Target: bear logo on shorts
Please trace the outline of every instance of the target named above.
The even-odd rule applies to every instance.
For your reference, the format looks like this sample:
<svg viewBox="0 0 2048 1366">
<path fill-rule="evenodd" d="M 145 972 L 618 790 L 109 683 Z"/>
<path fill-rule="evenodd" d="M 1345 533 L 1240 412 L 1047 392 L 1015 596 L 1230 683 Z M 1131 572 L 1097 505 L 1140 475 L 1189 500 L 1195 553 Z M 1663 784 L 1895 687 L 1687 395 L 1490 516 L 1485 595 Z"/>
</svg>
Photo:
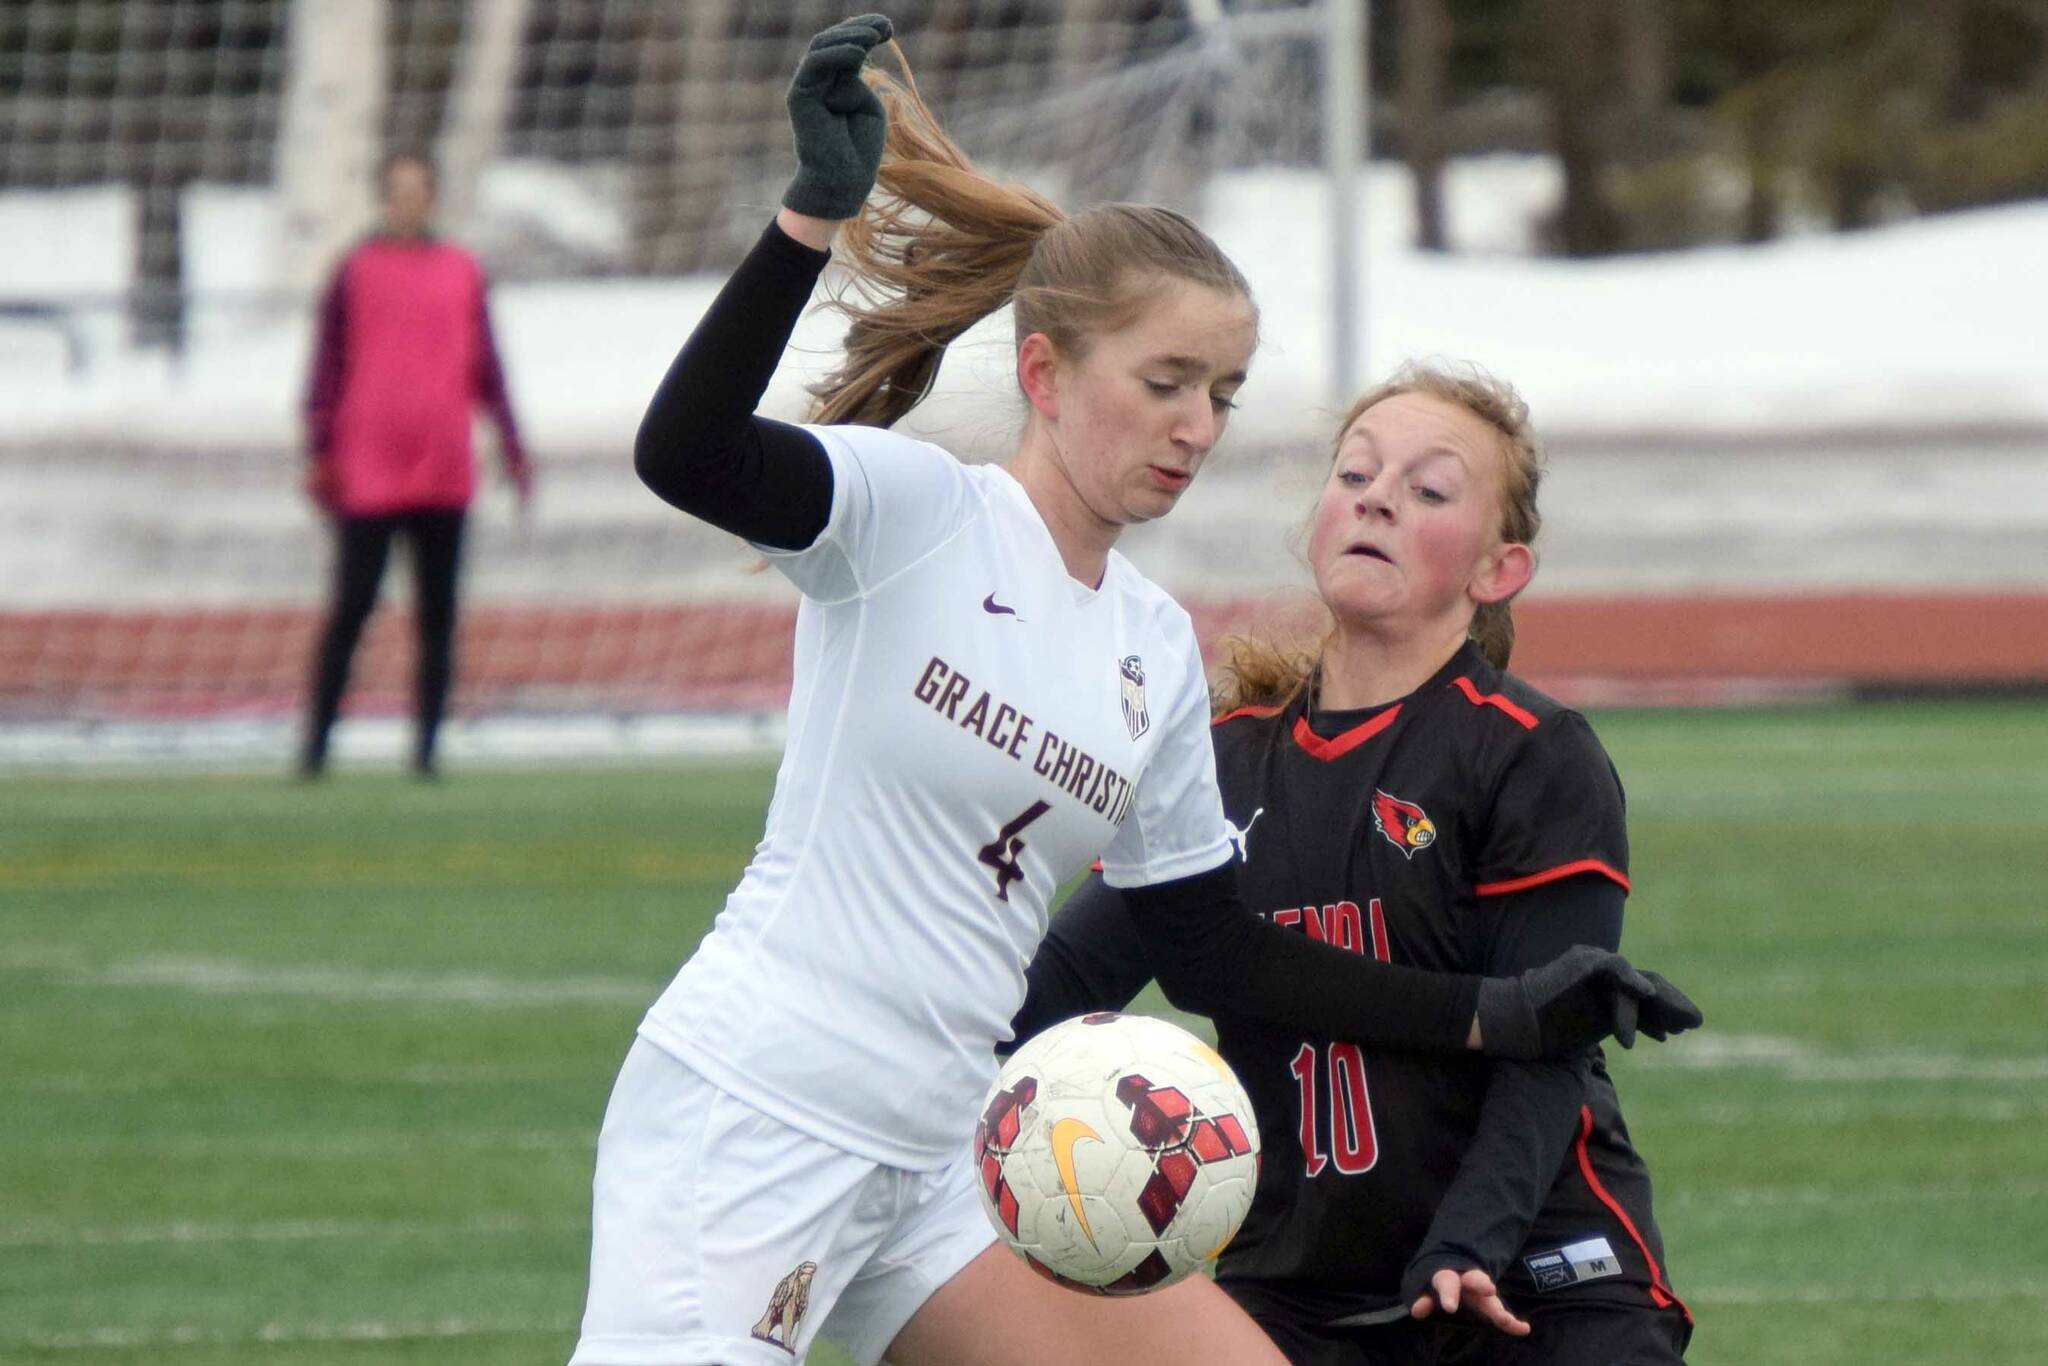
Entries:
<svg viewBox="0 0 2048 1366">
<path fill-rule="evenodd" d="M 764 1314 L 751 1330 L 752 1338 L 780 1347 L 794 1356 L 796 1339 L 802 1317 L 807 1309 L 811 1283 L 817 1267 L 816 1262 L 804 1261 L 776 1285 Z"/>
</svg>

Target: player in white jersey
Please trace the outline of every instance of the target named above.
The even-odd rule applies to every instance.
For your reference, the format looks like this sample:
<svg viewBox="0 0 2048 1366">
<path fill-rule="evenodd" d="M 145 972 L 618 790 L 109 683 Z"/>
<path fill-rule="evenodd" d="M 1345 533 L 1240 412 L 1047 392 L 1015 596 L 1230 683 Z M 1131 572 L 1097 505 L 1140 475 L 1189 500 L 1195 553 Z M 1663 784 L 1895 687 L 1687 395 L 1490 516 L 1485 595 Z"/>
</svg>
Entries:
<svg viewBox="0 0 2048 1366">
<path fill-rule="evenodd" d="M 1208 800 L 1207 687 L 1186 613 L 1112 550 L 1091 565 L 1091 584 L 1076 580 L 1020 478 L 1002 467 L 964 467 L 941 449 L 869 427 L 812 428 L 833 466 L 834 507 L 825 531 L 806 550 L 769 552 L 802 593 L 789 736 L 764 841 L 715 929 L 648 1016 L 641 1032 L 722 1089 L 786 1123 L 891 1167 L 936 1168 L 960 1153 L 963 1129 L 989 1079 L 992 1045 L 1007 1036 L 1019 972 L 1045 931 L 1048 898 L 1064 878 L 1101 855 L 1108 875 L 1126 883 L 1158 882 L 1208 870 L 1228 854 L 1227 832 Z M 1248 316 L 1224 356 L 1233 369 L 1250 342 Z"/>
<path fill-rule="evenodd" d="M 1196 1010 L 1219 1001 L 1343 1036 L 1417 1047 L 1568 1051 L 1656 1006 L 1655 985 L 1609 954 L 1536 994 L 1523 979 L 1467 979 L 1382 965 L 1264 924 L 1237 901 L 1208 728 L 1208 692 L 1188 615 L 1111 548 L 1122 527 L 1167 513 L 1219 437 L 1256 343 L 1256 314 L 1241 274 L 1191 222 L 1164 210 L 1115 205 L 1068 219 L 1043 198 L 975 174 L 912 94 L 883 81 L 889 112 L 861 76 L 868 50 L 889 37 L 888 20 L 868 15 L 818 35 L 789 94 L 801 166 L 777 218 L 688 341 L 649 409 L 635 454 L 643 478 L 668 500 L 750 540 L 801 590 L 789 737 L 762 843 L 711 932 L 644 1020 L 614 1091 L 598 1145 L 590 1291 L 577 1365 L 787 1362 L 827 1335 L 865 1363 L 1279 1362 L 1258 1328 L 1204 1278 L 1131 1301 L 1094 1301 L 1043 1282 L 998 1247 L 979 1209 L 965 1146 L 1058 884 L 1096 859 L 1132 905 L 1169 996 Z M 922 397 L 947 340 L 1006 302 L 1015 307 L 1027 425 L 1005 465 L 965 468 L 940 448 L 882 430 Z M 845 367 L 824 386 L 816 416 L 837 425 L 790 427 L 752 414 L 842 225 L 857 270 L 892 286 L 891 299 L 855 314 Z M 878 174 L 892 197 L 863 209 Z"/>
</svg>

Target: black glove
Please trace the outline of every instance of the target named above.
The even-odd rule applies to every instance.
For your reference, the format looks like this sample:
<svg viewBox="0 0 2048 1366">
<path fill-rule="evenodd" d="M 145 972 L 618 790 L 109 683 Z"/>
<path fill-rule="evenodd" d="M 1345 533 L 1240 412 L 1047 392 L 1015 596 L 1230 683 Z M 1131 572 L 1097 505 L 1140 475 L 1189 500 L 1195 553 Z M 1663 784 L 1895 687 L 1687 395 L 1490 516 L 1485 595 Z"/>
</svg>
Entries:
<svg viewBox="0 0 2048 1366">
<path fill-rule="evenodd" d="M 1612 1035 L 1623 1047 L 1631 1047 L 1638 1029 L 1659 1040 L 1703 1023 L 1703 1015 L 1685 995 L 1663 978 L 1639 971 L 1618 954 L 1582 943 L 1543 965 L 1511 978 L 1486 978 L 1481 981 L 1477 1011 L 1483 1050 L 1489 1056 L 1517 1059 L 1572 1056 Z"/>
<path fill-rule="evenodd" d="M 1641 972 L 1655 987 L 1655 993 L 1637 1003 L 1637 1028 L 1639 1032 L 1661 1042 L 1673 1034 L 1700 1027 L 1704 1022 L 1703 1012 L 1688 996 L 1658 973 L 1646 969 Z"/>
<path fill-rule="evenodd" d="M 830 27 L 814 36 L 786 97 L 796 148 L 799 170 L 784 194 L 783 203 L 795 212 L 822 219 L 843 220 L 857 216 L 877 178 L 886 132 L 886 114 L 879 99 L 860 77 L 870 50 L 892 38 L 892 23 L 880 14 L 865 14 Z"/>
</svg>

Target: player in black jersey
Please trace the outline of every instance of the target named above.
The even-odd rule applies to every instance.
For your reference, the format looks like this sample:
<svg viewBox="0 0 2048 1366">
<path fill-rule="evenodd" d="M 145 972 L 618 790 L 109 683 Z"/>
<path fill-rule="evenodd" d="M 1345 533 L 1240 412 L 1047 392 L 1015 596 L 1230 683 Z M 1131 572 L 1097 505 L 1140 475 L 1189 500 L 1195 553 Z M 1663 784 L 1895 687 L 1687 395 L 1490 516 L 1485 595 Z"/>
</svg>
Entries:
<svg viewBox="0 0 2048 1366">
<path fill-rule="evenodd" d="M 909 87 L 865 70 L 894 26 L 867 14 L 814 37 L 788 94 L 799 168 L 778 214 L 679 353 L 641 425 L 634 466 L 660 496 L 767 551 L 804 596 L 793 749 L 757 860 L 696 956 L 645 1020 L 608 1106 L 594 1173 L 590 1294 L 576 1362 L 766 1362 L 801 1357 L 817 1335 L 840 1339 L 862 1363 L 1277 1362 L 1280 1354 L 1240 1309 L 1200 1277 L 1127 1302 L 1083 1299 L 1040 1279 L 993 1243 L 964 1146 L 997 1039 L 1025 991 L 1019 947 L 1035 940 L 1050 889 L 1096 850 L 1106 851 L 1162 978 L 1180 997 L 1327 1033 L 1458 1053 L 1479 1044 L 1500 1057 L 1570 1056 L 1591 1039 L 1690 1027 L 1689 1007 L 1613 953 L 1588 948 L 1575 965 L 1496 979 L 1367 961 L 1260 921 L 1241 900 L 1204 722 L 1206 696 L 1188 618 L 1112 553 L 1123 526 L 1165 515 L 1218 439 L 1256 334 L 1243 276 L 1194 224 L 1169 210 L 1115 205 L 1068 217 L 1039 195 L 981 177 Z M 880 431 L 921 401 L 951 339 L 1005 305 L 1015 316 L 1027 420 L 1009 463 L 967 474 L 940 449 Z M 846 362 L 817 392 L 816 427 L 788 427 L 755 412 L 835 241 L 852 270 Z M 1125 754 L 1138 792 L 1113 818 L 1058 775 Z M 1152 714 L 1126 700 L 1118 646 L 1129 630 L 1156 642 Z M 1070 756 L 1033 767 L 1021 745 L 1026 722 Z M 1059 664 L 1084 650 L 1106 666 L 1099 691 Z M 990 801 L 986 827 L 949 819 Z"/>
<path fill-rule="evenodd" d="M 1539 464 L 1524 405 L 1511 389 L 1480 375 L 1413 366 L 1360 400 L 1345 423 L 1311 532 L 1310 561 L 1334 626 L 1318 649 L 1287 654 L 1252 641 L 1234 642 L 1212 735 L 1244 900 L 1272 922 L 1366 956 L 1446 972 L 1514 973 L 1582 944 L 1617 949 L 1629 880 L 1623 792 L 1587 720 L 1503 671 L 1513 638 L 1507 603 L 1532 576 Z M 1297 1363 L 1332 1366 L 1424 1361 L 1652 1366 L 1681 1360 L 1692 1320 L 1670 1285 L 1644 1163 L 1631 1143 L 1599 1051 L 1566 1061 L 1511 1062 L 1389 1049 L 1291 1031 L 1224 1009 L 1213 1011 L 1220 1047 L 1252 1096 L 1264 1145 L 1259 1189 L 1245 1227 L 1220 1260 L 1217 1278 Z M 1126 1004 L 1152 974 L 1119 893 L 1096 877 L 1061 909 L 1032 966 L 1018 1040 L 1074 1013 Z"/>
</svg>

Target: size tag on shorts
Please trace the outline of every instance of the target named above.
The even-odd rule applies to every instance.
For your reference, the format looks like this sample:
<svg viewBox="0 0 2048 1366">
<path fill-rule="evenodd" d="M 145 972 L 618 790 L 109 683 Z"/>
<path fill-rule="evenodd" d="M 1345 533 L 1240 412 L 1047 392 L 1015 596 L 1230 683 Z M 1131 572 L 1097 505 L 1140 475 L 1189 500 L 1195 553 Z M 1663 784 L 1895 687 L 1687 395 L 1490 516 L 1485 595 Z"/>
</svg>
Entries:
<svg viewBox="0 0 2048 1366">
<path fill-rule="evenodd" d="M 1622 1269 L 1605 1237 L 1593 1237 L 1550 1251 L 1528 1255 L 1523 1259 L 1538 1292 L 1545 1292 L 1593 1280 L 1620 1275 Z"/>
</svg>

